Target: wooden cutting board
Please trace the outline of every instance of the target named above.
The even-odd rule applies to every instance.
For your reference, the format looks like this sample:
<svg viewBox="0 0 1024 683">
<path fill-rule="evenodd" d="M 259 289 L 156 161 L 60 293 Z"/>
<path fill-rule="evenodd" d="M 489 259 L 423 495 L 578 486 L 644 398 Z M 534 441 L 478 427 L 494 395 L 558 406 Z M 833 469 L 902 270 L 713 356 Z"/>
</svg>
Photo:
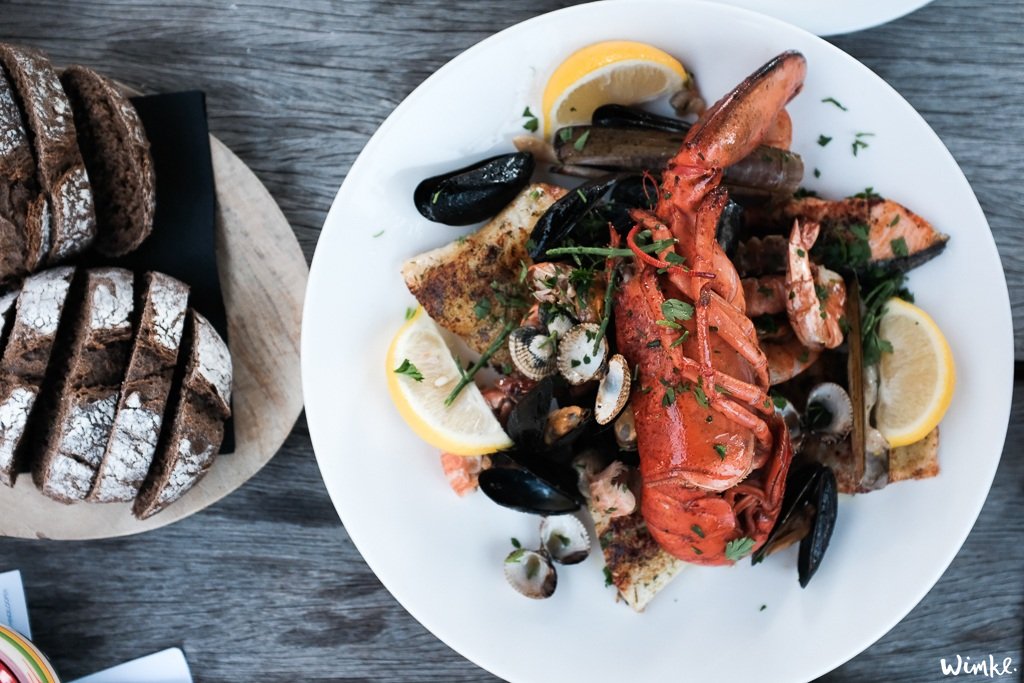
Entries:
<svg viewBox="0 0 1024 683">
<path fill-rule="evenodd" d="M 235 453 L 218 457 L 208 475 L 182 499 L 148 520 L 140 521 L 131 516 L 131 504 L 61 504 L 43 496 L 33 485 L 31 476 L 20 476 L 14 489 L 0 486 L 0 536 L 65 540 L 82 540 L 125 536 L 161 527 L 194 514 L 234 491 L 260 470 L 280 448 L 303 409 L 299 353 L 302 306 L 309 270 L 293 231 L 268 191 L 250 169 L 220 141 L 211 136 L 211 152 L 217 191 L 217 259 L 228 319 L 229 339 L 234 368 Z"/>
</svg>

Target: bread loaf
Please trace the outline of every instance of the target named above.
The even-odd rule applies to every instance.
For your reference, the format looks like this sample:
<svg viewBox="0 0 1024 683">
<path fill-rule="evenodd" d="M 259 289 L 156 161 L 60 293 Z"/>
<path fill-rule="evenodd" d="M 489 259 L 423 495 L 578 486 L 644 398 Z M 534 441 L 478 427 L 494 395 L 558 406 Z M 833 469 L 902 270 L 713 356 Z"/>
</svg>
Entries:
<svg viewBox="0 0 1024 683">
<path fill-rule="evenodd" d="M 147 283 L 142 299 L 142 311 L 110 438 L 96 480 L 88 497 L 92 502 L 126 502 L 134 500 L 148 472 L 156 451 L 169 396 L 182 338 L 189 294 L 188 286 L 169 276 L 150 272 L 146 277 Z"/>
<path fill-rule="evenodd" d="M 115 268 L 100 268 L 86 271 L 83 302 L 75 317 L 70 345 L 55 374 L 45 402 L 45 429 L 39 432 L 46 435 L 34 459 L 33 472 L 35 483 L 45 495 L 65 503 L 83 500 L 90 491 L 109 438 L 132 341 L 133 275 L 127 270 Z"/>
<path fill-rule="evenodd" d="M 13 326 L 0 365 L 0 481 L 9 486 L 13 485 L 27 450 L 22 443 L 48 369 L 74 273 L 74 268 L 64 267 L 49 270 L 27 278 L 17 301 Z"/>
<path fill-rule="evenodd" d="M 133 513 L 142 520 L 152 516 L 180 498 L 206 474 L 219 450 L 224 435 L 224 422 L 231 414 L 232 363 L 228 347 L 207 320 L 193 310 L 190 314 L 186 348 L 187 360 L 179 389 L 172 397 L 170 429 L 165 430 L 153 464 L 135 502 Z"/>
<path fill-rule="evenodd" d="M 14 86 L 16 100 L 20 105 L 34 152 L 38 182 L 47 201 L 35 203 L 32 215 L 34 222 L 28 232 L 42 231 L 48 225 L 51 233 L 41 236 L 38 243 L 43 247 L 49 245 L 45 255 L 47 263 L 55 263 L 88 250 L 96 236 L 96 223 L 93 196 L 78 144 L 70 105 L 55 71 L 45 56 L 33 50 L 4 44 L 0 46 L 0 61 Z"/>
<path fill-rule="evenodd" d="M 24 127 L 22 115 L 15 98 L 13 87 L 0 68 L 0 282 L 8 281 L 26 272 L 28 206 L 38 193 L 35 177 L 35 163 L 30 142 Z"/>
<path fill-rule="evenodd" d="M 131 102 L 121 94 L 115 85 L 94 71 L 82 66 L 71 66 L 62 73 L 60 80 L 71 104 L 78 141 L 95 197 L 99 233 L 95 247 L 102 254 L 113 257 L 125 255 L 138 248 L 152 230 L 155 207 L 155 179 L 148 141 L 140 118 Z"/>
</svg>

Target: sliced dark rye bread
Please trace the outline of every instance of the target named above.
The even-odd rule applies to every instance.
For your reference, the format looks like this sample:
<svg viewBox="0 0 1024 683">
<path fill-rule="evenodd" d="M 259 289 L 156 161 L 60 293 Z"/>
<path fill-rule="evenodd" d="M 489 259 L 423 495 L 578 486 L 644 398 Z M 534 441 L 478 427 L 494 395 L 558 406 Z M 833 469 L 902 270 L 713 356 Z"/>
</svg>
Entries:
<svg viewBox="0 0 1024 683">
<path fill-rule="evenodd" d="M 228 347 L 209 322 L 193 310 L 190 314 L 185 346 L 186 362 L 179 390 L 172 393 L 171 420 L 169 427 L 165 426 L 155 460 L 135 502 L 133 513 L 140 519 L 148 518 L 179 499 L 206 474 L 218 452 L 224 436 L 224 423 L 231 413 L 232 363 Z"/>
<path fill-rule="evenodd" d="M 50 235 L 46 259 L 48 263 L 55 263 L 85 251 L 91 246 L 96 236 L 96 223 L 94 201 L 87 173 L 78 145 L 71 108 L 57 75 L 48 59 L 37 51 L 0 43 L 0 61 L 14 86 L 16 98 L 25 117 L 27 131 L 33 147 L 39 184 L 48 202 Z M 34 212 L 40 231 L 46 224 L 46 206 L 37 205 Z M 48 241 L 44 238 L 40 242 L 44 247 Z"/>
<path fill-rule="evenodd" d="M 82 306 L 74 312 L 75 318 L 68 348 L 52 377 L 40 415 L 35 424 L 39 436 L 33 462 L 33 479 L 44 495 L 65 503 L 83 500 L 89 493 L 109 437 L 133 339 L 134 277 L 130 271 L 117 268 L 97 268 L 86 271 Z"/>
<path fill-rule="evenodd" d="M 155 178 L 148 140 L 141 120 L 133 105 L 112 82 L 90 69 L 76 65 L 68 68 L 61 74 L 60 80 L 71 104 L 79 144 L 96 201 L 97 222 L 99 232 L 95 247 L 102 255 L 116 257 L 130 253 L 139 247 L 152 230 L 155 207 Z"/>
<path fill-rule="evenodd" d="M 141 315 L 131 356 L 123 384 L 110 438 L 93 487 L 87 499 L 92 502 L 128 502 L 134 500 L 149 470 L 157 448 L 181 344 L 189 296 L 189 286 L 171 277 L 158 273 L 147 273 L 145 291 L 141 298 Z"/>
<path fill-rule="evenodd" d="M 25 281 L 17 301 L 15 319 L 0 365 L 0 482 L 12 487 L 17 476 L 27 449 L 23 441 L 49 367 L 74 273 L 70 266 L 48 270 L 29 277 Z"/>
<path fill-rule="evenodd" d="M 22 113 L 17 103 L 12 84 L 0 68 L 0 282 L 8 281 L 27 272 L 28 233 L 27 228 L 29 205 L 38 195 L 35 164 L 31 145 L 24 126 Z"/>
</svg>

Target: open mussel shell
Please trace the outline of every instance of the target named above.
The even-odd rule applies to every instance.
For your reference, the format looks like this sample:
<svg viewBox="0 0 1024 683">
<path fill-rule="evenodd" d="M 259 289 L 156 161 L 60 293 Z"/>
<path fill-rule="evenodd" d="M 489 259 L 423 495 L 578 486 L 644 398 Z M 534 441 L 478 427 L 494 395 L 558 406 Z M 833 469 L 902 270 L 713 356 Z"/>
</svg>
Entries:
<svg viewBox="0 0 1024 683">
<path fill-rule="evenodd" d="M 506 558 L 504 564 L 504 573 L 509 584 L 522 595 L 534 599 L 544 599 L 550 597 L 555 591 L 557 584 L 557 576 L 556 571 L 549 557 L 543 552 L 528 550 L 520 548 L 512 551 Z"/>
<path fill-rule="evenodd" d="M 798 576 L 801 587 L 805 587 L 818 569 L 829 544 L 836 520 L 838 499 L 836 478 L 831 469 L 826 467 L 822 470 L 816 486 L 815 497 L 816 512 L 813 525 L 809 533 L 801 540 L 798 557 Z"/>
<path fill-rule="evenodd" d="M 819 567 L 829 543 L 835 524 L 837 512 L 838 492 L 835 475 L 829 467 L 815 462 L 792 469 L 787 480 L 786 490 L 778 520 L 765 542 L 752 556 L 752 563 L 756 564 L 769 555 L 799 541 L 798 562 L 798 578 L 801 586 L 805 587 Z"/>
<path fill-rule="evenodd" d="M 525 151 L 492 157 L 460 169 L 423 180 L 414 191 L 414 202 L 419 212 L 429 220 L 455 226 L 468 225 L 491 218 L 512 201 L 529 183 L 535 166 L 533 156 Z"/>
<path fill-rule="evenodd" d="M 590 538 L 585 527 L 576 517 L 569 515 L 554 517 L 545 517 L 542 521 L 540 526 L 541 544 L 554 561 L 566 565 L 576 564 L 586 559 L 589 554 L 591 546 Z"/>
<path fill-rule="evenodd" d="M 682 133 L 687 132 L 692 124 L 679 119 L 659 115 L 634 107 L 617 104 L 607 104 L 597 108 L 592 115 L 592 125 L 606 127 L 637 128 Z"/>
<path fill-rule="evenodd" d="M 544 443 L 544 433 L 554 397 L 554 382 L 549 376 L 540 381 L 524 396 L 519 400 L 510 414 L 506 426 L 507 433 L 520 449 L 537 451 L 543 449 Z"/>
<path fill-rule="evenodd" d="M 604 174 L 599 178 L 592 180 L 567 193 L 552 204 L 536 223 L 530 235 L 531 244 L 530 257 L 536 260 L 543 260 L 547 251 L 560 245 L 574 230 L 583 218 L 597 207 L 601 199 L 620 178 L 619 174 Z"/>
<path fill-rule="evenodd" d="M 578 440 L 586 431 L 591 422 L 592 412 L 578 405 L 570 405 L 553 410 L 548 414 L 544 437 L 545 445 L 550 448 L 561 448 L 570 446 Z"/>
<path fill-rule="evenodd" d="M 581 385 L 592 380 L 599 379 L 604 373 L 609 348 L 607 338 L 603 337 L 598 340 L 600 325 L 593 323 L 583 323 L 572 328 L 561 340 L 558 346 L 557 363 L 559 372 L 571 385 Z"/>
<path fill-rule="evenodd" d="M 628 401 L 630 396 L 631 380 L 630 370 L 626 359 L 620 354 L 615 354 L 608 362 L 607 371 L 600 381 L 596 397 L 594 413 L 596 422 L 601 425 L 608 424 L 618 416 Z"/>
<path fill-rule="evenodd" d="M 568 514 L 581 508 L 581 497 L 577 489 L 576 496 L 568 495 L 568 491 L 552 485 L 532 472 L 525 469 L 502 467 L 497 467 L 482 471 L 479 476 L 479 488 L 492 500 L 500 505 L 522 512 L 534 514 L 553 515 Z"/>
</svg>

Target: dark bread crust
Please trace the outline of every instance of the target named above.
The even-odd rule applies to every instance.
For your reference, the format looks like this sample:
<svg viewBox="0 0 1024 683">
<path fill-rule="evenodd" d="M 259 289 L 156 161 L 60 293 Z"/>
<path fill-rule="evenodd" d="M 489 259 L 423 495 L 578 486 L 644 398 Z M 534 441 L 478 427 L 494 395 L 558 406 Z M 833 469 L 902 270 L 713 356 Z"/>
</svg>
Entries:
<svg viewBox="0 0 1024 683">
<path fill-rule="evenodd" d="M 220 449 L 224 434 L 224 422 L 230 414 L 230 399 L 232 376 L 230 355 L 226 345 L 206 319 L 193 310 L 190 314 L 184 349 L 187 360 L 179 389 L 172 392 L 171 423 L 162 436 L 155 460 L 135 502 L 133 513 L 140 519 L 148 518 L 179 499 L 207 473 Z"/>
<path fill-rule="evenodd" d="M 142 312 L 127 372 L 124 380 L 111 434 L 97 476 L 87 500 L 94 502 L 128 502 L 134 500 L 149 470 L 156 451 L 179 354 L 190 288 L 172 277 L 158 273 L 148 273 L 140 307 Z"/>
<path fill-rule="evenodd" d="M 29 139 L 24 126 L 22 113 L 17 103 L 12 85 L 4 72 L 0 68 L 0 282 L 8 281 L 26 272 L 27 229 L 28 211 L 29 204 L 38 193 L 35 176 L 35 163 Z"/>
<path fill-rule="evenodd" d="M 59 78 L 72 107 L 78 141 L 96 199 L 96 208 L 99 233 L 95 247 L 101 254 L 113 257 L 121 256 L 136 250 L 152 231 L 155 208 L 155 176 L 144 127 L 134 107 L 112 82 L 90 69 L 76 65 L 66 69 Z"/>
<path fill-rule="evenodd" d="M 22 463 L 29 453 L 23 442 L 36 409 L 36 405 L 52 359 L 74 274 L 74 268 L 65 267 L 48 270 L 27 278 L 17 301 L 14 320 L 0 366 L 0 482 L 13 486 Z"/>
<path fill-rule="evenodd" d="M 38 439 L 39 446 L 33 464 L 33 479 L 44 495 L 66 503 L 84 499 L 89 492 L 109 436 L 133 338 L 132 314 L 134 303 L 132 272 L 117 268 L 99 268 L 86 271 L 83 302 L 75 314 L 75 320 L 68 348 L 55 372 L 43 398 L 42 420 L 38 425 L 47 437 Z"/>
<path fill-rule="evenodd" d="M 70 105 L 51 64 L 40 52 L 0 43 L 0 61 L 14 86 L 16 97 L 24 116 L 34 153 L 39 184 L 50 204 L 52 237 L 46 259 L 50 263 L 55 263 L 84 251 L 90 247 L 96 236 L 96 223 L 94 202 L 78 144 Z"/>
</svg>

